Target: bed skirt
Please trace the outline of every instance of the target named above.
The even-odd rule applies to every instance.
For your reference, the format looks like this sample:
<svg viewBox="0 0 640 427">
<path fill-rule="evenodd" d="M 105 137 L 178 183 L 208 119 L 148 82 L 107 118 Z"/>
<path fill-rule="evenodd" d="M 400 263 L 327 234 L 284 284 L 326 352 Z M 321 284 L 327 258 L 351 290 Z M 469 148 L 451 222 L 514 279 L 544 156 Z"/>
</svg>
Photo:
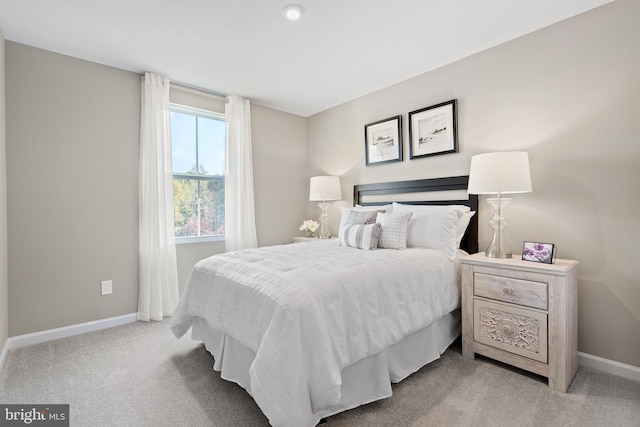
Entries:
<svg viewBox="0 0 640 427">
<path fill-rule="evenodd" d="M 341 401 L 336 405 L 320 408 L 308 408 L 308 425 L 313 426 L 323 418 L 355 407 L 392 396 L 391 383 L 399 382 L 425 365 L 437 359 L 460 334 L 461 326 L 459 308 L 427 327 L 408 336 L 397 343 L 374 355 L 364 359 L 346 368 L 342 372 Z M 237 383 L 251 394 L 249 370 L 255 356 L 254 352 L 231 337 L 211 328 L 205 320 L 194 316 L 192 326 L 192 339 L 202 341 L 207 349 L 214 357 L 213 369 L 220 372 L 221 378 Z"/>
</svg>

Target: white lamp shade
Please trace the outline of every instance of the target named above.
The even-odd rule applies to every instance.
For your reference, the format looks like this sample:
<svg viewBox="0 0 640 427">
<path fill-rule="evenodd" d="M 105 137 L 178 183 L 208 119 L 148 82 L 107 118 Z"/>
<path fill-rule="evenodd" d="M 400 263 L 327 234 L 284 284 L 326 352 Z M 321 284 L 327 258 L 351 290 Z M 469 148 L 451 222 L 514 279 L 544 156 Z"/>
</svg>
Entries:
<svg viewBox="0 0 640 427">
<path fill-rule="evenodd" d="M 341 191 L 340 180 L 338 176 L 318 176 L 310 178 L 310 183 L 309 201 L 339 200 L 342 198 Z"/>
<path fill-rule="evenodd" d="M 522 193 L 531 192 L 532 190 L 528 152 L 496 152 L 476 155 L 472 157 L 471 162 L 468 189 L 468 194 Z"/>
</svg>

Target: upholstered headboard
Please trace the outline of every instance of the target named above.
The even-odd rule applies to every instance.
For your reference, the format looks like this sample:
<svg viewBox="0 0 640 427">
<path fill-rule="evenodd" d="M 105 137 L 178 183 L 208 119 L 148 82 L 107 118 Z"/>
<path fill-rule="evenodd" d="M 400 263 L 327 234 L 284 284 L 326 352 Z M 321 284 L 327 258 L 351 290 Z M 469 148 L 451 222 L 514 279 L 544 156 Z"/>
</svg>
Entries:
<svg viewBox="0 0 640 427">
<path fill-rule="evenodd" d="M 369 206 L 374 205 L 382 205 L 397 201 L 406 204 L 431 205 L 444 205 L 455 204 L 469 206 L 473 212 L 478 210 L 478 195 L 472 195 L 453 199 L 443 199 L 435 196 L 436 192 L 451 192 L 457 197 L 462 193 L 466 195 L 469 176 L 450 177 L 392 182 L 354 185 L 353 205 Z M 461 248 L 471 254 L 478 252 L 478 216 L 476 213 L 472 218 L 461 244 Z M 418 195 L 417 199 L 398 200 L 399 195 L 408 195 L 414 193 L 426 193 Z"/>
</svg>

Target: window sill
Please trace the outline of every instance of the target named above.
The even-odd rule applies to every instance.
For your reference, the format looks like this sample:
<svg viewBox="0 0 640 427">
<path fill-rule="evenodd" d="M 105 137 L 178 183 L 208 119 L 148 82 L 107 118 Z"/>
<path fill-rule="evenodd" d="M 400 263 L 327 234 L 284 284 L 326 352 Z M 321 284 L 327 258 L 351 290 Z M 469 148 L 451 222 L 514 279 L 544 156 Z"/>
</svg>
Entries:
<svg viewBox="0 0 640 427">
<path fill-rule="evenodd" d="M 225 239 L 224 235 L 218 235 L 214 236 L 210 236 L 190 237 L 175 237 L 175 244 L 198 243 L 213 242 L 220 241 L 224 241 Z"/>
</svg>

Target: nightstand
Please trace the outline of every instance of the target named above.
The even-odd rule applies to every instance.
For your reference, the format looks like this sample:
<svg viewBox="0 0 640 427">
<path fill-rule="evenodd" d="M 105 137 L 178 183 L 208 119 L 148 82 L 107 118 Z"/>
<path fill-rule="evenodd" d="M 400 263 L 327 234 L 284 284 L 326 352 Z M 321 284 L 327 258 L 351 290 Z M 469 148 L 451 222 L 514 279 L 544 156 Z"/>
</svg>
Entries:
<svg viewBox="0 0 640 427">
<path fill-rule="evenodd" d="M 335 239 L 335 237 L 331 237 L 327 239 L 320 239 L 317 237 L 301 237 L 295 236 L 297 237 L 293 237 L 293 239 L 294 243 L 311 242 L 317 242 L 322 241 L 331 240 Z"/>
<path fill-rule="evenodd" d="M 473 358 L 477 353 L 546 377 L 550 387 L 561 392 L 566 392 L 577 370 L 577 261 L 557 259 L 553 265 L 524 261 L 517 255 L 510 259 L 487 258 L 482 252 L 462 258 L 462 352 L 464 357 Z"/>
</svg>

